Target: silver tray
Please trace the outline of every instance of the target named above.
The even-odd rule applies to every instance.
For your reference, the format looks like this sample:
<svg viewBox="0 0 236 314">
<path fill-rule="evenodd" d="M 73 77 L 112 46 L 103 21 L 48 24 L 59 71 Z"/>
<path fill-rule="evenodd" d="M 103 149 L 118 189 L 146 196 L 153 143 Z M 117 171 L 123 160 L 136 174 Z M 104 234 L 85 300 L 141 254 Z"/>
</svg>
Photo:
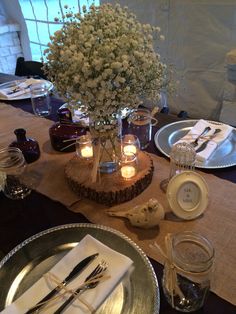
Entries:
<svg viewBox="0 0 236 314">
<path fill-rule="evenodd" d="M 1 284 L 0 295 L 0 311 L 10 304 L 37 281 L 38 279 L 52 267 L 70 250 L 87 234 L 89 234 L 113 249 L 129 257 L 133 260 L 135 268 L 130 277 L 129 285 L 120 283 L 112 294 L 103 304 L 96 313 L 103 314 L 109 313 L 124 314 L 155 314 L 159 313 L 160 300 L 158 282 L 154 271 L 150 262 L 142 250 L 131 240 L 123 234 L 113 229 L 99 225 L 89 224 L 68 224 L 49 229 L 33 236 L 23 242 L 14 249 L 0 261 L 0 280 Z"/>
<path fill-rule="evenodd" d="M 158 130 L 154 137 L 154 141 L 156 146 L 165 156 L 169 157 L 172 146 L 188 132 L 196 124 L 198 120 L 182 120 L 167 125 Z M 220 168 L 224 168 L 236 165 L 236 129 L 233 129 L 231 135 L 215 150 L 210 158 L 205 162 L 197 162 L 195 166 L 199 168 L 212 169 Z M 218 122 L 210 121 L 214 123 L 218 124 Z"/>
<path fill-rule="evenodd" d="M 27 79 L 21 79 L 19 80 L 15 80 L 8 82 L 0 84 L 0 89 L 6 89 L 4 88 L 14 87 L 21 83 L 22 83 Z M 0 96 L 0 100 L 10 100 L 10 101 L 14 100 L 18 100 L 27 99 L 31 98 L 31 93 L 29 92 L 27 93 L 25 93 L 16 97 L 12 97 L 8 99 L 2 96 Z M 40 83 L 40 82 L 44 83 L 49 91 L 51 91 L 53 88 L 54 87 L 52 83 L 49 81 L 42 79 L 35 79 L 35 83 Z"/>
</svg>

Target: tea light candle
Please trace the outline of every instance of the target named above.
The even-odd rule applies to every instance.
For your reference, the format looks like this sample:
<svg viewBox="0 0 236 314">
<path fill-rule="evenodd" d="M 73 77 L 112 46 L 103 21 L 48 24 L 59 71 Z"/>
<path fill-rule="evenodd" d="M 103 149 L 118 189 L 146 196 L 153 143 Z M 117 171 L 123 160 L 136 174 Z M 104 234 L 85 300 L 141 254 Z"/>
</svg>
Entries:
<svg viewBox="0 0 236 314">
<path fill-rule="evenodd" d="M 124 156 L 130 157 L 131 156 L 136 157 L 137 153 L 138 155 L 138 151 L 140 148 L 140 144 L 139 140 L 136 135 L 131 134 L 127 134 L 123 136 L 122 141 L 122 149 Z"/>
<path fill-rule="evenodd" d="M 83 159 L 89 159 L 93 157 L 93 146 L 91 136 L 88 134 L 87 134 L 79 137 L 76 141 L 76 152 L 77 156 L 78 156 Z"/>
<path fill-rule="evenodd" d="M 81 150 L 81 156 L 84 158 L 89 158 L 93 157 L 93 147 L 91 146 L 84 146 L 86 147 L 82 147 Z"/>
<path fill-rule="evenodd" d="M 125 145 L 123 149 L 124 154 L 127 156 L 129 156 L 136 155 L 137 151 L 137 149 L 135 145 L 129 144 L 127 145 Z"/>
<path fill-rule="evenodd" d="M 124 166 L 122 166 L 121 169 L 121 176 L 125 179 L 129 179 L 133 177 L 134 175 L 135 177 L 136 171 L 136 170 L 134 166 L 126 165 Z"/>
</svg>

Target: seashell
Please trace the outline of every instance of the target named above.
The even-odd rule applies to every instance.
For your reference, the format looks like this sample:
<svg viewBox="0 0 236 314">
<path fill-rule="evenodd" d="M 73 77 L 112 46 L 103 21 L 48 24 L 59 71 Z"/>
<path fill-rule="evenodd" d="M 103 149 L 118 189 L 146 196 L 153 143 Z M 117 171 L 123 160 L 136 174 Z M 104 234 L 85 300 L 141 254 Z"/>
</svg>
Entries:
<svg viewBox="0 0 236 314">
<path fill-rule="evenodd" d="M 123 211 L 106 211 L 109 216 L 126 218 L 130 221 L 131 225 L 138 227 L 147 229 L 150 228 L 157 226 L 164 217 L 165 214 L 163 206 L 154 198 L 151 198 L 149 201 L 139 205 L 133 207 L 133 208 Z"/>
</svg>

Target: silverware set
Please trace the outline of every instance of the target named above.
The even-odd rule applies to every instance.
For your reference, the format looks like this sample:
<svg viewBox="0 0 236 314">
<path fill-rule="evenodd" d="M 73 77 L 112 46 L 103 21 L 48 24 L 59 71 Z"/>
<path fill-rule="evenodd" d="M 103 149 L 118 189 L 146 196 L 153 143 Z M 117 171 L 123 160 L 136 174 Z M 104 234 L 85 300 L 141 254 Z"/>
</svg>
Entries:
<svg viewBox="0 0 236 314">
<path fill-rule="evenodd" d="M 54 296 L 59 293 L 62 288 L 66 286 L 82 272 L 99 254 L 97 253 L 87 257 L 78 263 L 64 280 L 41 300 L 34 306 L 28 310 L 25 314 L 39 313 L 44 306 L 49 303 L 55 298 Z M 85 279 L 83 284 L 71 294 L 71 296 L 53 313 L 56 314 L 62 313 L 64 309 L 68 307 L 74 300 L 79 295 L 87 290 L 95 288 L 100 282 L 107 268 L 107 264 L 103 259 Z"/>
<path fill-rule="evenodd" d="M 213 134 L 209 136 L 209 138 L 201 144 L 199 148 L 196 149 L 196 153 L 198 153 L 206 149 L 207 146 L 210 141 L 215 138 L 217 134 L 221 132 L 221 129 L 217 129 L 219 128 L 215 129 Z"/>
<path fill-rule="evenodd" d="M 78 295 L 80 295 L 87 290 L 95 288 L 99 283 L 101 278 L 102 278 L 103 274 L 106 270 L 107 268 L 107 264 L 105 261 L 101 261 L 97 266 L 86 278 L 84 282 L 84 286 L 82 288 L 78 288 L 75 292 L 75 293 L 70 296 L 54 313 L 54 314 L 58 314 L 62 313 L 64 309 L 66 309 L 74 300 Z"/>
<path fill-rule="evenodd" d="M 211 129 L 210 127 L 206 127 L 203 131 L 195 140 L 190 143 L 193 147 L 194 147 L 198 146 L 198 142 L 200 138 L 206 135 Z"/>
<path fill-rule="evenodd" d="M 14 87 L 12 90 L 13 91 L 8 92 L 7 95 L 11 95 L 18 92 L 22 90 L 28 89 L 32 84 L 27 85 L 26 87 L 22 88 L 19 86 Z"/>
<path fill-rule="evenodd" d="M 196 153 L 198 153 L 206 149 L 207 146 L 209 142 L 217 136 L 217 134 L 221 132 L 222 130 L 218 128 L 217 127 L 214 131 L 214 133 L 209 136 L 206 141 L 205 141 L 196 149 Z M 199 140 L 207 134 L 211 129 L 211 127 L 207 126 L 202 132 L 195 140 L 190 143 L 194 148 L 198 146 L 198 144 Z"/>
</svg>

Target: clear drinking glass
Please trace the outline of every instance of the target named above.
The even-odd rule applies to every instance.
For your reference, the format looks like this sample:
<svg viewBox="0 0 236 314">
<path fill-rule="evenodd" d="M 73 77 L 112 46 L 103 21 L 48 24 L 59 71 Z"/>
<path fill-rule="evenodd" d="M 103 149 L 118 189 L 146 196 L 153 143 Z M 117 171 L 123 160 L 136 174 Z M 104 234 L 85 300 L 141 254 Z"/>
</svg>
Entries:
<svg viewBox="0 0 236 314">
<path fill-rule="evenodd" d="M 32 107 L 34 114 L 40 117 L 44 117 L 50 115 L 51 111 L 51 107 L 49 91 L 47 87 L 44 83 L 40 83 L 38 84 L 34 84 L 30 86 Z"/>
<path fill-rule="evenodd" d="M 5 178 L 2 188 L 4 194 L 9 198 L 17 200 L 18 199 L 22 199 L 28 195 L 31 191 L 24 182 L 25 178 L 26 165 L 24 157 L 20 149 L 13 147 L 8 147 L 6 148 L 0 149 L 0 173 L 2 178 Z"/>
<path fill-rule="evenodd" d="M 129 115 L 128 119 L 129 127 L 128 125 L 129 133 L 137 136 L 140 142 L 140 145 L 141 149 L 145 149 L 149 144 L 151 140 L 152 132 L 152 126 L 157 124 L 157 120 L 153 117 L 152 118 L 151 112 L 147 109 L 140 108 L 135 110 Z"/>
<path fill-rule="evenodd" d="M 171 235 L 169 247 L 169 255 L 172 259 L 172 261 L 165 261 L 162 283 L 165 296 L 172 307 L 183 312 L 191 312 L 200 309 L 203 305 L 206 299 L 209 290 L 212 277 L 214 254 L 214 250 L 210 242 L 203 236 L 197 233 L 189 231 L 183 232 Z"/>
</svg>

